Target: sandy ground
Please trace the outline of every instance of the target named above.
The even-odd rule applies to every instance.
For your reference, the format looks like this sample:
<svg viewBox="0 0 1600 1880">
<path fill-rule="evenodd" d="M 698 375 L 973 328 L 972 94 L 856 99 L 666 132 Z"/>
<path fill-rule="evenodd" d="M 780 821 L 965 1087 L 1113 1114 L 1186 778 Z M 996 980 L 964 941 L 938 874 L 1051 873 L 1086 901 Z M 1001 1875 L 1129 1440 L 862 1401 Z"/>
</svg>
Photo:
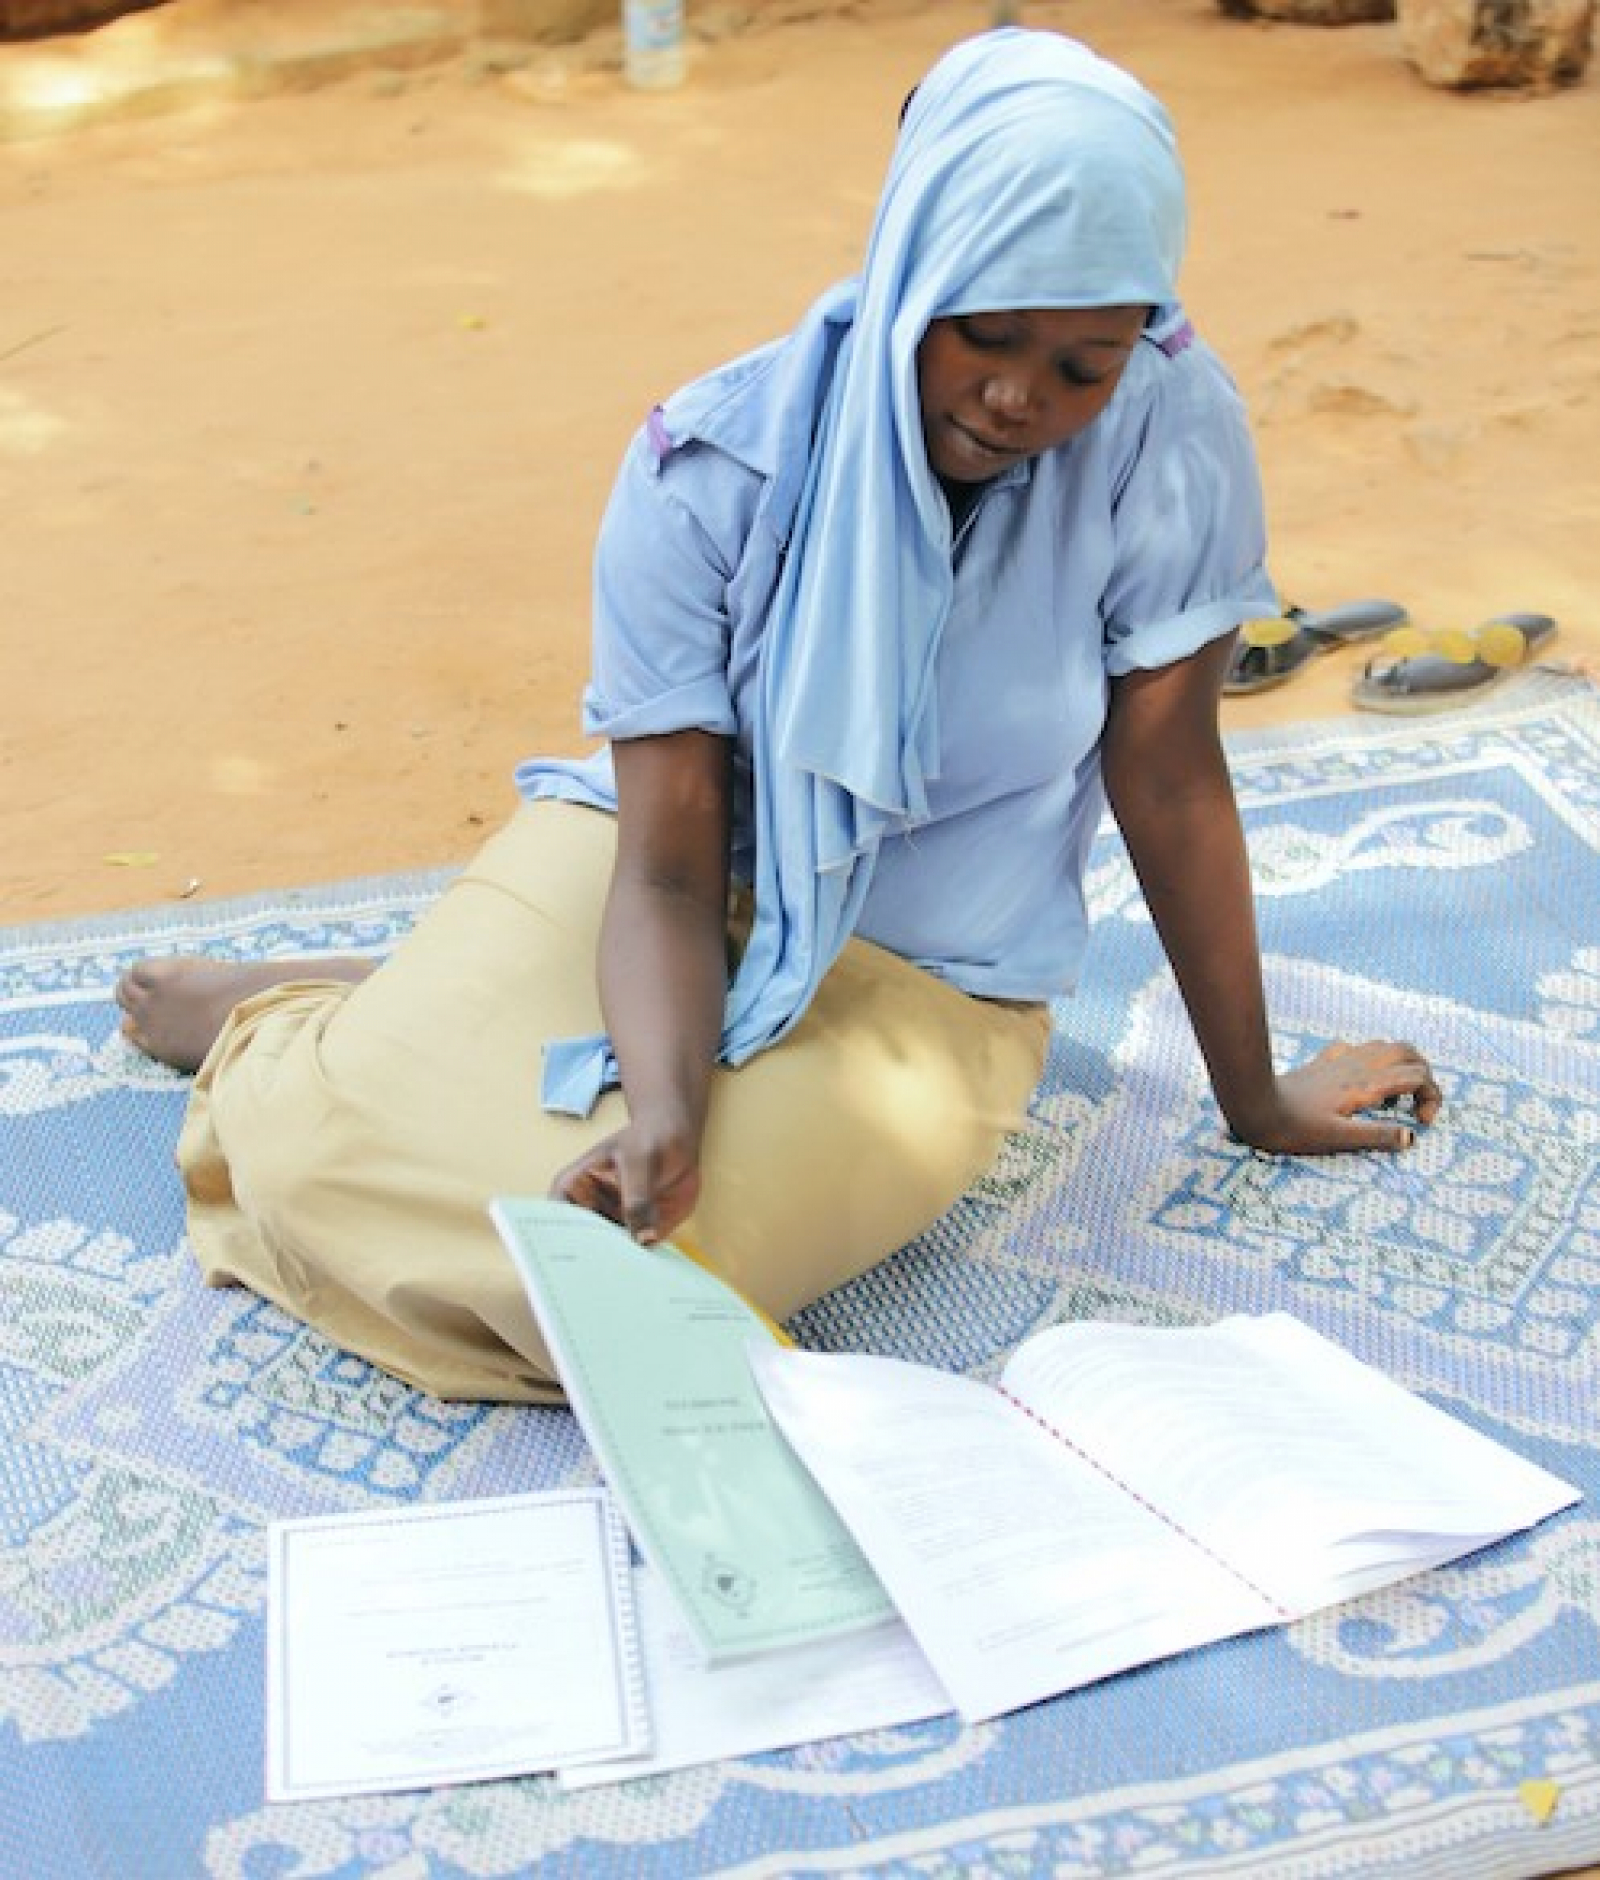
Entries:
<svg viewBox="0 0 1600 1880">
<path fill-rule="evenodd" d="M 455 861 L 509 809 L 511 765 L 528 750 L 576 750 L 590 540 L 619 449 L 651 401 L 700 368 L 787 327 L 818 288 L 855 265 L 901 97 L 944 44 L 989 22 L 989 4 L 858 0 L 702 46 L 680 92 L 639 95 L 580 53 L 507 79 L 460 60 L 406 76 L 362 74 L 322 91 L 0 147 L 4 290 L 0 294 L 0 892 L 3 920 L 25 921 Z M 1256 415 L 1283 589 L 1306 606 L 1387 593 L 1430 622 L 1468 625 L 1509 607 L 1556 613 L 1567 658 L 1600 652 L 1600 214 L 1600 82 L 1524 100 L 1439 93 L 1409 73 L 1392 26 L 1322 30 L 1229 21 L 1207 0 L 1077 0 L 1024 8 L 1030 23 L 1068 27 L 1135 69 L 1170 101 L 1187 151 L 1196 209 L 1187 298 L 1200 326 L 1231 362 Z M 1358 656 L 1341 651 L 1269 698 L 1229 706 L 1232 725 L 1340 711 Z"/>
</svg>

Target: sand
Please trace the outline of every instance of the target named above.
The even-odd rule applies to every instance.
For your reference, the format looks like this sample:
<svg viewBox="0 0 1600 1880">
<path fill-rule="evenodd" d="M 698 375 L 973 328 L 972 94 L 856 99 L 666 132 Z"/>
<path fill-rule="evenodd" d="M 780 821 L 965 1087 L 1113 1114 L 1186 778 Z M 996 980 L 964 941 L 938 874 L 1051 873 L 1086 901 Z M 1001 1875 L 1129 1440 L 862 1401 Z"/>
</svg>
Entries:
<svg viewBox="0 0 1600 1880">
<path fill-rule="evenodd" d="M 690 374 L 787 327 L 819 287 L 856 265 L 901 95 L 946 43 L 988 22 L 987 3 L 817 5 L 696 49 L 688 84 L 670 95 L 637 94 L 584 49 L 506 77 L 461 58 L 405 75 L 359 73 L 328 89 L 0 146 L 0 514 L 3 920 L 53 918 L 454 862 L 511 808 L 510 770 L 524 752 L 578 750 L 590 542 L 619 451 L 649 404 Z M 1600 84 L 1530 98 L 1440 93 L 1408 71 L 1393 26 L 1325 30 L 1227 20 L 1206 0 L 1078 0 L 1024 8 L 1030 23 L 1068 27 L 1135 70 L 1170 101 L 1188 157 L 1196 212 L 1186 296 L 1199 326 L 1230 362 L 1255 414 L 1282 589 L 1304 606 L 1389 594 L 1429 623 L 1467 625 L 1511 607 L 1557 614 L 1564 658 L 1600 653 L 1600 339 Z M 1359 655 L 1340 651 L 1271 696 L 1228 706 L 1231 725 L 1342 711 Z"/>
</svg>

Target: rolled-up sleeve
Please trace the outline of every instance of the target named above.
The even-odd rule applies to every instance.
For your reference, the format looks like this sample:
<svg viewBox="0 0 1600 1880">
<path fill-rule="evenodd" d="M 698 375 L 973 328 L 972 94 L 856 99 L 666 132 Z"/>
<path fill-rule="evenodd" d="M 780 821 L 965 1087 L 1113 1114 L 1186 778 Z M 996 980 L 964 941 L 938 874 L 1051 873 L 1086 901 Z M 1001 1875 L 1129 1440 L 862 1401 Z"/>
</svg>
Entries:
<svg viewBox="0 0 1600 1880">
<path fill-rule="evenodd" d="M 618 741 L 690 729 L 733 735 L 736 719 L 729 685 L 728 587 L 737 558 L 742 472 L 715 453 L 693 448 L 663 461 L 647 432 L 641 432 L 628 451 L 602 521 L 596 551 L 593 588 L 593 643 L 591 676 L 582 701 L 583 727 L 588 734 Z"/>
<path fill-rule="evenodd" d="M 1259 469 L 1241 400 L 1221 364 L 1198 343 L 1176 358 L 1155 364 L 1153 394 L 1128 440 L 1113 499 L 1114 567 L 1103 601 L 1107 671 L 1113 676 L 1173 663 L 1250 618 L 1276 614 L 1280 605 L 1265 566 L 1266 532 Z"/>
</svg>

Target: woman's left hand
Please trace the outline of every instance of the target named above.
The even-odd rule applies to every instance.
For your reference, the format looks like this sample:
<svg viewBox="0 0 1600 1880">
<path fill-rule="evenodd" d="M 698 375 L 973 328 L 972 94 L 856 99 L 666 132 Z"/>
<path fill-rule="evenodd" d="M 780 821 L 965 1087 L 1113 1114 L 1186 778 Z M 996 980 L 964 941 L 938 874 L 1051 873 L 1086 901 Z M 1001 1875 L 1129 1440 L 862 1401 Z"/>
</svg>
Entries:
<svg viewBox="0 0 1600 1880">
<path fill-rule="evenodd" d="M 1410 1043 L 1375 1041 L 1356 1045 L 1334 1042 L 1306 1063 L 1276 1078 L 1277 1116 L 1257 1129 L 1234 1128 L 1239 1140 L 1273 1154 L 1316 1155 L 1370 1150 L 1401 1151 L 1412 1146 L 1416 1125 L 1428 1126 L 1440 1111 L 1443 1097 L 1426 1058 Z M 1403 1106 L 1403 1115 L 1381 1119 L 1359 1114 L 1375 1108 L 1394 1109 Z"/>
</svg>

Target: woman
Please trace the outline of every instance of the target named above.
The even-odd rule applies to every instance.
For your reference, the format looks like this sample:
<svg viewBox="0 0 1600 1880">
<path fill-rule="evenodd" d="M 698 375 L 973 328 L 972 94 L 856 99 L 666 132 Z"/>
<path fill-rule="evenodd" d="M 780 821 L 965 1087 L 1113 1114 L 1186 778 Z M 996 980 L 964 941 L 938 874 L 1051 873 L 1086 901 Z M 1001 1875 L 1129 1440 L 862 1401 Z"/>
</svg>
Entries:
<svg viewBox="0 0 1600 1880">
<path fill-rule="evenodd" d="M 120 989 L 130 1037 L 170 1063 L 202 1064 L 181 1146 L 196 1253 L 212 1282 L 242 1281 L 369 1358 L 441 1395 L 551 1399 L 560 1393 L 524 1296 L 483 1212 L 490 1195 L 554 1190 L 651 1240 L 683 1229 L 733 1282 L 778 1318 L 884 1257 L 933 1221 L 983 1169 L 1021 1116 L 1044 1063 L 1048 998 L 1071 988 L 1084 942 L 1083 861 L 1108 796 L 1193 1022 L 1223 1115 L 1238 1138 L 1276 1154 L 1405 1147 L 1410 1124 L 1358 1113 L 1402 1100 L 1426 1123 L 1440 1104 L 1428 1064 L 1407 1044 L 1338 1045 L 1284 1076 L 1273 1071 L 1244 844 L 1216 723 L 1219 690 L 1238 623 L 1273 611 L 1256 470 L 1238 397 L 1174 299 L 1185 217 L 1182 178 L 1166 113 L 1130 76 L 1056 35 L 1005 29 L 955 47 L 910 99 L 860 276 L 825 294 L 790 336 L 692 384 L 650 417 L 625 460 L 596 552 L 594 664 L 584 725 L 609 741 L 596 760 L 523 766 L 524 807 L 382 967 L 146 961 Z"/>
</svg>

